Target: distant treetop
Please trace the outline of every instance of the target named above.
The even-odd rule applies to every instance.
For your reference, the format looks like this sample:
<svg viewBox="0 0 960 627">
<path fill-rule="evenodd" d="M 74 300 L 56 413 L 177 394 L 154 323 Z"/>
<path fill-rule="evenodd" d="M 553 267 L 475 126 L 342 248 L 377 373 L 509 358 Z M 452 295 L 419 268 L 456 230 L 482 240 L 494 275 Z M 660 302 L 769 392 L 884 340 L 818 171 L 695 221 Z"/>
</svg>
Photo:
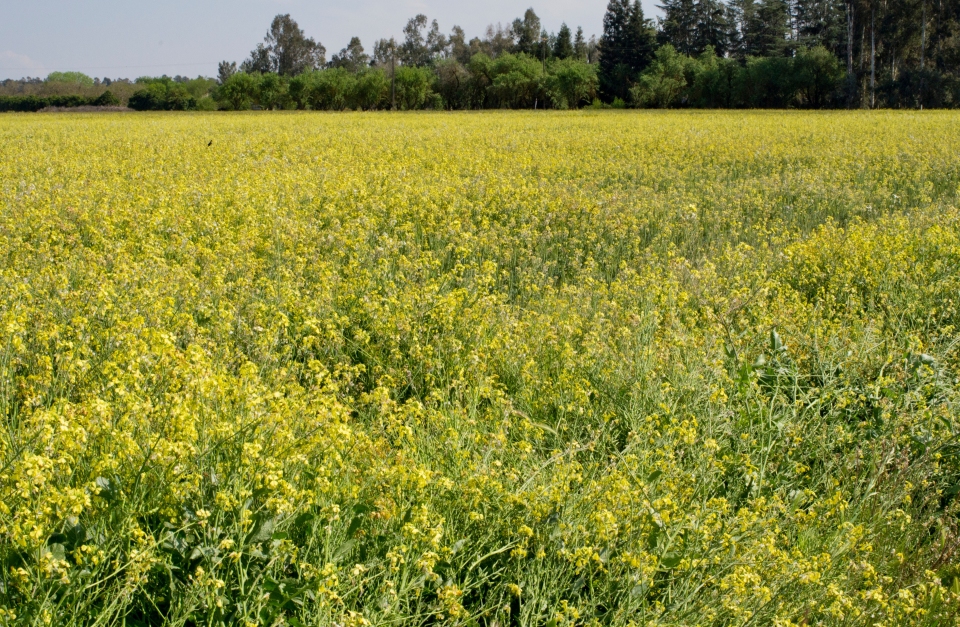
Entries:
<svg viewBox="0 0 960 627">
<path fill-rule="evenodd" d="M 80 72 L 51 72 L 45 80 L 49 83 L 57 83 L 74 84 L 91 88 L 94 84 L 94 79 Z"/>
</svg>

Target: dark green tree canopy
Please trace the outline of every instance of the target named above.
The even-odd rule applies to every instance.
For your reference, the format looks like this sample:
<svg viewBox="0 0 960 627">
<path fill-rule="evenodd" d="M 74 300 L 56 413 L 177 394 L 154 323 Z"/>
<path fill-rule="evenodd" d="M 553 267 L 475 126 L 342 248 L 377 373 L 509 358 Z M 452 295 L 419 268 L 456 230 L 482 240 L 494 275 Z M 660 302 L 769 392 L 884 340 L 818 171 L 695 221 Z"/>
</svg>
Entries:
<svg viewBox="0 0 960 627">
<path fill-rule="evenodd" d="M 535 56 L 540 56 L 539 51 L 541 28 L 541 24 L 540 19 L 532 8 L 526 10 L 524 17 L 515 19 L 512 25 L 512 30 L 516 39 L 515 52 L 521 52 Z"/>
<path fill-rule="evenodd" d="M 724 55 L 729 47 L 730 28 L 725 6 L 718 0 L 667 0 L 659 7 L 665 14 L 659 21 L 658 41 L 662 44 L 671 44 L 677 52 L 686 55 L 699 55 L 710 45 L 719 55 Z"/>
<path fill-rule="evenodd" d="M 565 59 L 574 56 L 574 46 L 570 29 L 564 22 L 557 33 L 553 49 L 553 56 L 559 59 Z M 582 37 L 582 32 L 580 36 Z"/>
<path fill-rule="evenodd" d="M 326 61 L 326 50 L 323 45 L 306 36 L 289 14 L 275 16 L 263 43 L 253 50 L 250 57 L 241 67 L 246 72 L 273 72 L 286 76 L 293 76 L 305 71 L 322 67 Z"/>
<path fill-rule="evenodd" d="M 428 25 L 427 15 L 419 14 L 409 20 L 403 30 L 405 38 L 399 50 L 399 57 L 403 65 L 412 66 L 424 66 L 430 61 L 430 52 L 423 31 Z"/>
<path fill-rule="evenodd" d="M 577 59 L 583 60 L 587 60 L 588 54 L 587 43 L 584 37 L 583 27 L 578 27 L 574 41 L 574 54 Z"/>
<path fill-rule="evenodd" d="M 600 84 L 601 94 L 609 101 L 618 98 L 625 100 L 629 97 L 629 90 L 642 70 L 651 62 L 656 45 L 656 33 L 649 21 L 645 17 L 639 0 L 610 0 L 604 19 L 604 32 L 599 44 L 600 52 Z"/>
<path fill-rule="evenodd" d="M 365 52 L 359 37 L 352 37 L 348 45 L 338 53 L 333 56 L 331 60 L 330 66 L 336 68 L 343 68 L 353 72 L 357 72 L 370 65 L 370 57 Z"/>
</svg>

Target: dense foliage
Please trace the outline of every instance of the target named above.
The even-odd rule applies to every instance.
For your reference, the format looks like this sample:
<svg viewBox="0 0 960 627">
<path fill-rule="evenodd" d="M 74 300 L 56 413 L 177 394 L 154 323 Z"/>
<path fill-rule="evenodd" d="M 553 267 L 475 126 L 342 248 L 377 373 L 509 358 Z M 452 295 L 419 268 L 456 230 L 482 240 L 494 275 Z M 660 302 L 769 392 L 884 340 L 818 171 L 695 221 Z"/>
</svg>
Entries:
<svg viewBox="0 0 960 627">
<path fill-rule="evenodd" d="M 96 97 L 87 97 L 75 95 L 41 97 L 37 96 L 0 96 L 0 112 L 35 112 L 50 107 L 57 107 L 72 108 L 86 106 L 93 106 L 102 107 L 119 105 L 121 101 L 108 90 Z"/>
<path fill-rule="evenodd" d="M 831 56 L 842 69 L 842 74 L 832 75 L 828 104 L 835 107 L 882 107 L 903 108 L 960 106 L 960 3 L 956 0 L 899 0 L 879 2 L 874 0 L 684 0 L 665 0 L 661 6 L 664 12 L 656 27 L 660 44 L 669 44 L 682 55 L 694 58 L 711 48 L 721 57 L 736 59 L 743 66 L 758 58 L 795 58 L 803 52 L 818 49 L 818 56 Z M 793 75 L 782 78 L 785 83 L 809 82 L 802 71 L 782 62 L 778 69 Z M 761 91 L 768 89 L 762 80 L 754 86 Z"/>
<path fill-rule="evenodd" d="M 184 76 L 166 77 L 140 77 L 135 80 L 123 79 L 95 79 L 76 72 L 59 73 L 54 72 L 45 79 L 23 79 L 18 81 L 8 80 L 0 82 L 0 98 L 8 103 L 4 111 L 38 111 L 48 106 L 61 107 L 82 107 L 95 106 L 102 107 L 127 106 L 132 99 L 137 108 L 165 110 L 217 108 L 210 95 L 217 85 L 217 80 L 200 77 L 192 79 Z"/>
<path fill-rule="evenodd" d="M 231 75 L 214 93 L 220 108 L 231 110 L 247 109 L 254 105 L 265 109 L 368 110 L 396 108 L 402 110 L 433 109 L 520 108 L 573 108 L 588 104 L 596 97 L 598 81 L 595 66 L 574 59 L 552 60 L 547 64 L 524 53 L 515 54 L 505 53 L 493 59 L 483 53 L 477 53 L 466 67 L 455 61 L 438 61 L 434 67 L 400 66 L 390 73 L 379 68 L 362 67 L 352 72 L 342 67 L 307 72 L 290 79 L 274 74 L 248 74 L 240 72 Z"/>
<path fill-rule="evenodd" d="M 748 625 L 941 626 L 958 624 L 960 477 L 960 209 L 960 124 L 953 113 L 571 113 L 391 116 L 386 114 L 0 117 L 0 417 L 0 625 L 541 625 Z"/>
<path fill-rule="evenodd" d="M 160 111 L 213 110 L 217 108 L 209 94 L 215 86 L 215 82 L 211 79 L 198 78 L 190 81 L 175 81 L 166 76 L 159 78 L 138 78 L 137 83 L 141 88 L 132 94 L 128 101 L 128 106 L 134 110 L 145 111 Z"/>
</svg>

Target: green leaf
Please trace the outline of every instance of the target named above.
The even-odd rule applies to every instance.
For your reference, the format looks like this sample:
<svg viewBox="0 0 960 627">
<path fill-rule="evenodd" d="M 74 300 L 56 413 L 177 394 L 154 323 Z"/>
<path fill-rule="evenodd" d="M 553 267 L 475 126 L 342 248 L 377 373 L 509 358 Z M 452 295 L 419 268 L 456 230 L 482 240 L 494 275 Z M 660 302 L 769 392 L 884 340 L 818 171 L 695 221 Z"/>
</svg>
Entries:
<svg viewBox="0 0 960 627">
<path fill-rule="evenodd" d="M 778 332 L 774 329 L 775 330 L 771 330 L 770 339 L 771 352 L 785 352 L 786 349 Z"/>
<path fill-rule="evenodd" d="M 351 540 L 347 541 L 337 549 L 333 556 L 332 560 L 335 564 L 348 555 L 353 549 L 356 544 L 356 540 Z"/>
<path fill-rule="evenodd" d="M 254 542 L 267 542 L 272 539 L 277 520 L 276 518 L 269 518 L 264 520 L 255 528 L 256 530 L 251 539 Z"/>
<path fill-rule="evenodd" d="M 348 528 L 347 533 L 348 538 L 353 538 L 362 525 L 363 519 L 361 515 L 358 515 L 353 518 Z"/>
</svg>

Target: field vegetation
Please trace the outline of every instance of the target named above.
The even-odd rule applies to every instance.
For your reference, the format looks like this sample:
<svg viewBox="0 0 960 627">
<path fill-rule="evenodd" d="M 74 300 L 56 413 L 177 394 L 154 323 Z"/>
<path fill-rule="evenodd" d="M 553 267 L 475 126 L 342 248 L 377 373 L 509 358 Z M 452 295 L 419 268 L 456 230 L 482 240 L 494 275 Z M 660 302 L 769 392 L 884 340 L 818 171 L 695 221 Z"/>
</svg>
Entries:
<svg viewBox="0 0 960 627">
<path fill-rule="evenodd" d="M 956 625 L 960 599 L 960 411 L 960 209 L 960 121 L 955 113 L 770 113 L 518 112 L 491 114 L 190 114 L 2 116 L 0 127 L 0 625 L 339 625 L 585 626 L 590 625 Z"/>
</svg>

